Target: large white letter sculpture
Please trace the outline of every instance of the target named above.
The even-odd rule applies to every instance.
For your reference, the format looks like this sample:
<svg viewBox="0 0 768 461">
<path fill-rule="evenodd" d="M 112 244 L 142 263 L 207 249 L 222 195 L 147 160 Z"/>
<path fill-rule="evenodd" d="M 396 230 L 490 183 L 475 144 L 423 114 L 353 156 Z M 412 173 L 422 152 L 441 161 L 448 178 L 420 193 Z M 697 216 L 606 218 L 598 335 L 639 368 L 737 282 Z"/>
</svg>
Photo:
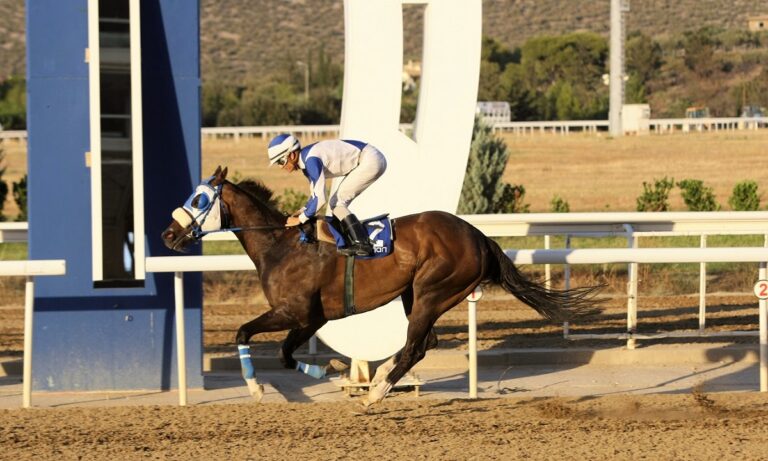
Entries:
<svg viewBox="0 0 768 461">
<path fill-rule="evenodd" d="M 353 211 L 362 218 L 388 212 L 394 217 L 430 210 L 456 211 L 469 152 L 478 87 L 481 43 L 481 0 L 345 0 L 345 72 L 341 126 L 342 138 L 363 140 L 377 146 L 387 158 L 388 166 L 386 173 L 353 203 Z M 405 343 L 407 323 L 401 302 L 397 300 L 376 310 L 329 323 L 318 332 L 318 336 L 333 349 L 347 356 L 370 361 L 383 359 L 397 352 Z M 403 58 L 403 22 L 402 7 L 404 3 L 426 3 L 421 82 L 413 140 L 399 131 Z"/>
</svg>

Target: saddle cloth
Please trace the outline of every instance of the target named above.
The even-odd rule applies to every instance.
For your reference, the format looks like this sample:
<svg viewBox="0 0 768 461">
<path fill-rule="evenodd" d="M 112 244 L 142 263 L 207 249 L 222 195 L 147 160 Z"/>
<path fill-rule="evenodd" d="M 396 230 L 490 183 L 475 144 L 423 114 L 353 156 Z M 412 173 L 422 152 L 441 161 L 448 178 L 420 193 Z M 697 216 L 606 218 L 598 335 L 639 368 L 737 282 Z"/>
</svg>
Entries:
<svg viewBox="0 0 768 461">
<path fill-rule="evenodd" d="M 392 222 L 388 217 L 387 213 L 361 221 L 368 234 L 370 240 L 373 245 L 374 253 L 372 256 L 357 256 L 356 259 L 374 259 L 384 257 L 392 254 L 393 249 L 394 235 Z M 346 244 L 343 234 L 333 223 L 333 218 L 327 217 L 323 220 L 317 220 L 317 240 L 335 244 L 339 248 L 343 248 Z"/>
</svg>

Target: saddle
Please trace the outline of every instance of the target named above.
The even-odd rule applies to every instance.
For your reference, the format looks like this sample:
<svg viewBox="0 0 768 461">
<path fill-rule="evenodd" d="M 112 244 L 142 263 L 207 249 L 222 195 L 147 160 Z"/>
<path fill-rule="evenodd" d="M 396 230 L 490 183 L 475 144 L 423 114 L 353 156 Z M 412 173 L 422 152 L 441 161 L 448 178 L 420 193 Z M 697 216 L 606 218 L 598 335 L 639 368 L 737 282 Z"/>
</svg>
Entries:
<svg viewBox="0 0 768 461">
<path fill-rule="evenodd" d="M 344 287 L 344 316 L 349 316 L 357 313 L 354 297 L 354 267 L 356 259 L 375 259 L 385 257 L 392 254 L 395 236 L 394 231 L 394 221 L 389 219 L 387 213 L 361 221 L 373 246 L 374 252 L 372 256 L 347 256 L 345 260 Z M 330 243 L 342 248 L 346 245 L 339 221 L 334 217 L 327 217 L 323 219 L 317 219 L 311 224 L 309 229 L 301 228 L 301 241 L 308 243 L 315 241 Z"/>
<path fill-rule="evenodd" d="M 392 254 L 394 242 L 394 222 L 388 218 L 388 214 L 384 214 L 361 221 L 368 234 L 374 249 L 374 254 L 371 256 L 356 256 L 357 259 L 374 259 L 384 257 Z M 329 217 L 315 220 L 314 231 L 314 236 L 317 241 L 334 244 L 339 248 L 343 248 L 346 244 L 343 233 L 338 219 Z M 306 241 L 311 241 L 311 238 L 307 238 Z"/>
</svg>

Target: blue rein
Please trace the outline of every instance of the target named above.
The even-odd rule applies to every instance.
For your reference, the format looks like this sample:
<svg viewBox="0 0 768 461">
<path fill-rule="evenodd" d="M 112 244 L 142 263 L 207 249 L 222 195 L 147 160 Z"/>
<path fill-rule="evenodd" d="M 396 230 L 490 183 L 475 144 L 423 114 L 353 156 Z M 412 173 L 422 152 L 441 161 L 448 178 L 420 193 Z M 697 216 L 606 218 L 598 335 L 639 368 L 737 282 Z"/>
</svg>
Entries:
<svg viewBox="0 0 768 461">
<path fill-rule="evenodd" d="M 224 183 L 222 183 L 213 188 L 214 192 L 212 200 L 205 209 L 205 210 L 193 218 L 191 233 L 192 237 L 198 240 L 209 234 L 224 232 L 239 232 L 255 230 L 271 230 L 284 229 L 284 226 L 277 226 L 271 225 L 247 227 L 228 227 L 229 223 L 229 214 L 221 199 L 221 191 Z M 215 230 L 203 231 L 202 227 L 217 200 L 219 203 L 222 228 Z"/>
</svg>

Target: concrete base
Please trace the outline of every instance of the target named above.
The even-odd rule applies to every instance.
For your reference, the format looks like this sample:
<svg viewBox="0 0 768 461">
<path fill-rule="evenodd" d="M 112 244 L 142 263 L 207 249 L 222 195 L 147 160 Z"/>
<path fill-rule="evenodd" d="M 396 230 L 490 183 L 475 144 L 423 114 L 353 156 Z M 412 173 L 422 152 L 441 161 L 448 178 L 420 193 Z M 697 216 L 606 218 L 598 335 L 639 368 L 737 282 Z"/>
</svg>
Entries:
<svg viewBox="0 0 768 461">
<path fill-rule="evenodd" d="M 710 344 L 655 345 L 630 350 L 622 347 L 596 349 L 579 347 L 556 349 L 551 348 L 505 349 L 482 351 L 478 353 L 478 367 L 558 365 L 645 365 L 700 364 L 730 362 L 758 363 L 759 359 L 758 344 L 749 345 L 725 343 Z M 469 362 L 467 351 L 443 350 L 434 350 L 428 352 L 425 358 L 415 366 L 414 371 L 436 369 L 468 369 Z M 204 360 L 204 370 L 212 372 L 241 370 L 239 360 L 234 354 L 207 354 Z M 279 370 L 283 368 L 277 357 L 261 356 L 253 356 L 255 370 Z M 349 360 L 337 354 L 318 354 L 316 355 L 296 355 L 295 359 L 312 364 L 326 364 L 332 359 Z M 375 367 L 379 363 L 371 363 Z"/>
</svg>

